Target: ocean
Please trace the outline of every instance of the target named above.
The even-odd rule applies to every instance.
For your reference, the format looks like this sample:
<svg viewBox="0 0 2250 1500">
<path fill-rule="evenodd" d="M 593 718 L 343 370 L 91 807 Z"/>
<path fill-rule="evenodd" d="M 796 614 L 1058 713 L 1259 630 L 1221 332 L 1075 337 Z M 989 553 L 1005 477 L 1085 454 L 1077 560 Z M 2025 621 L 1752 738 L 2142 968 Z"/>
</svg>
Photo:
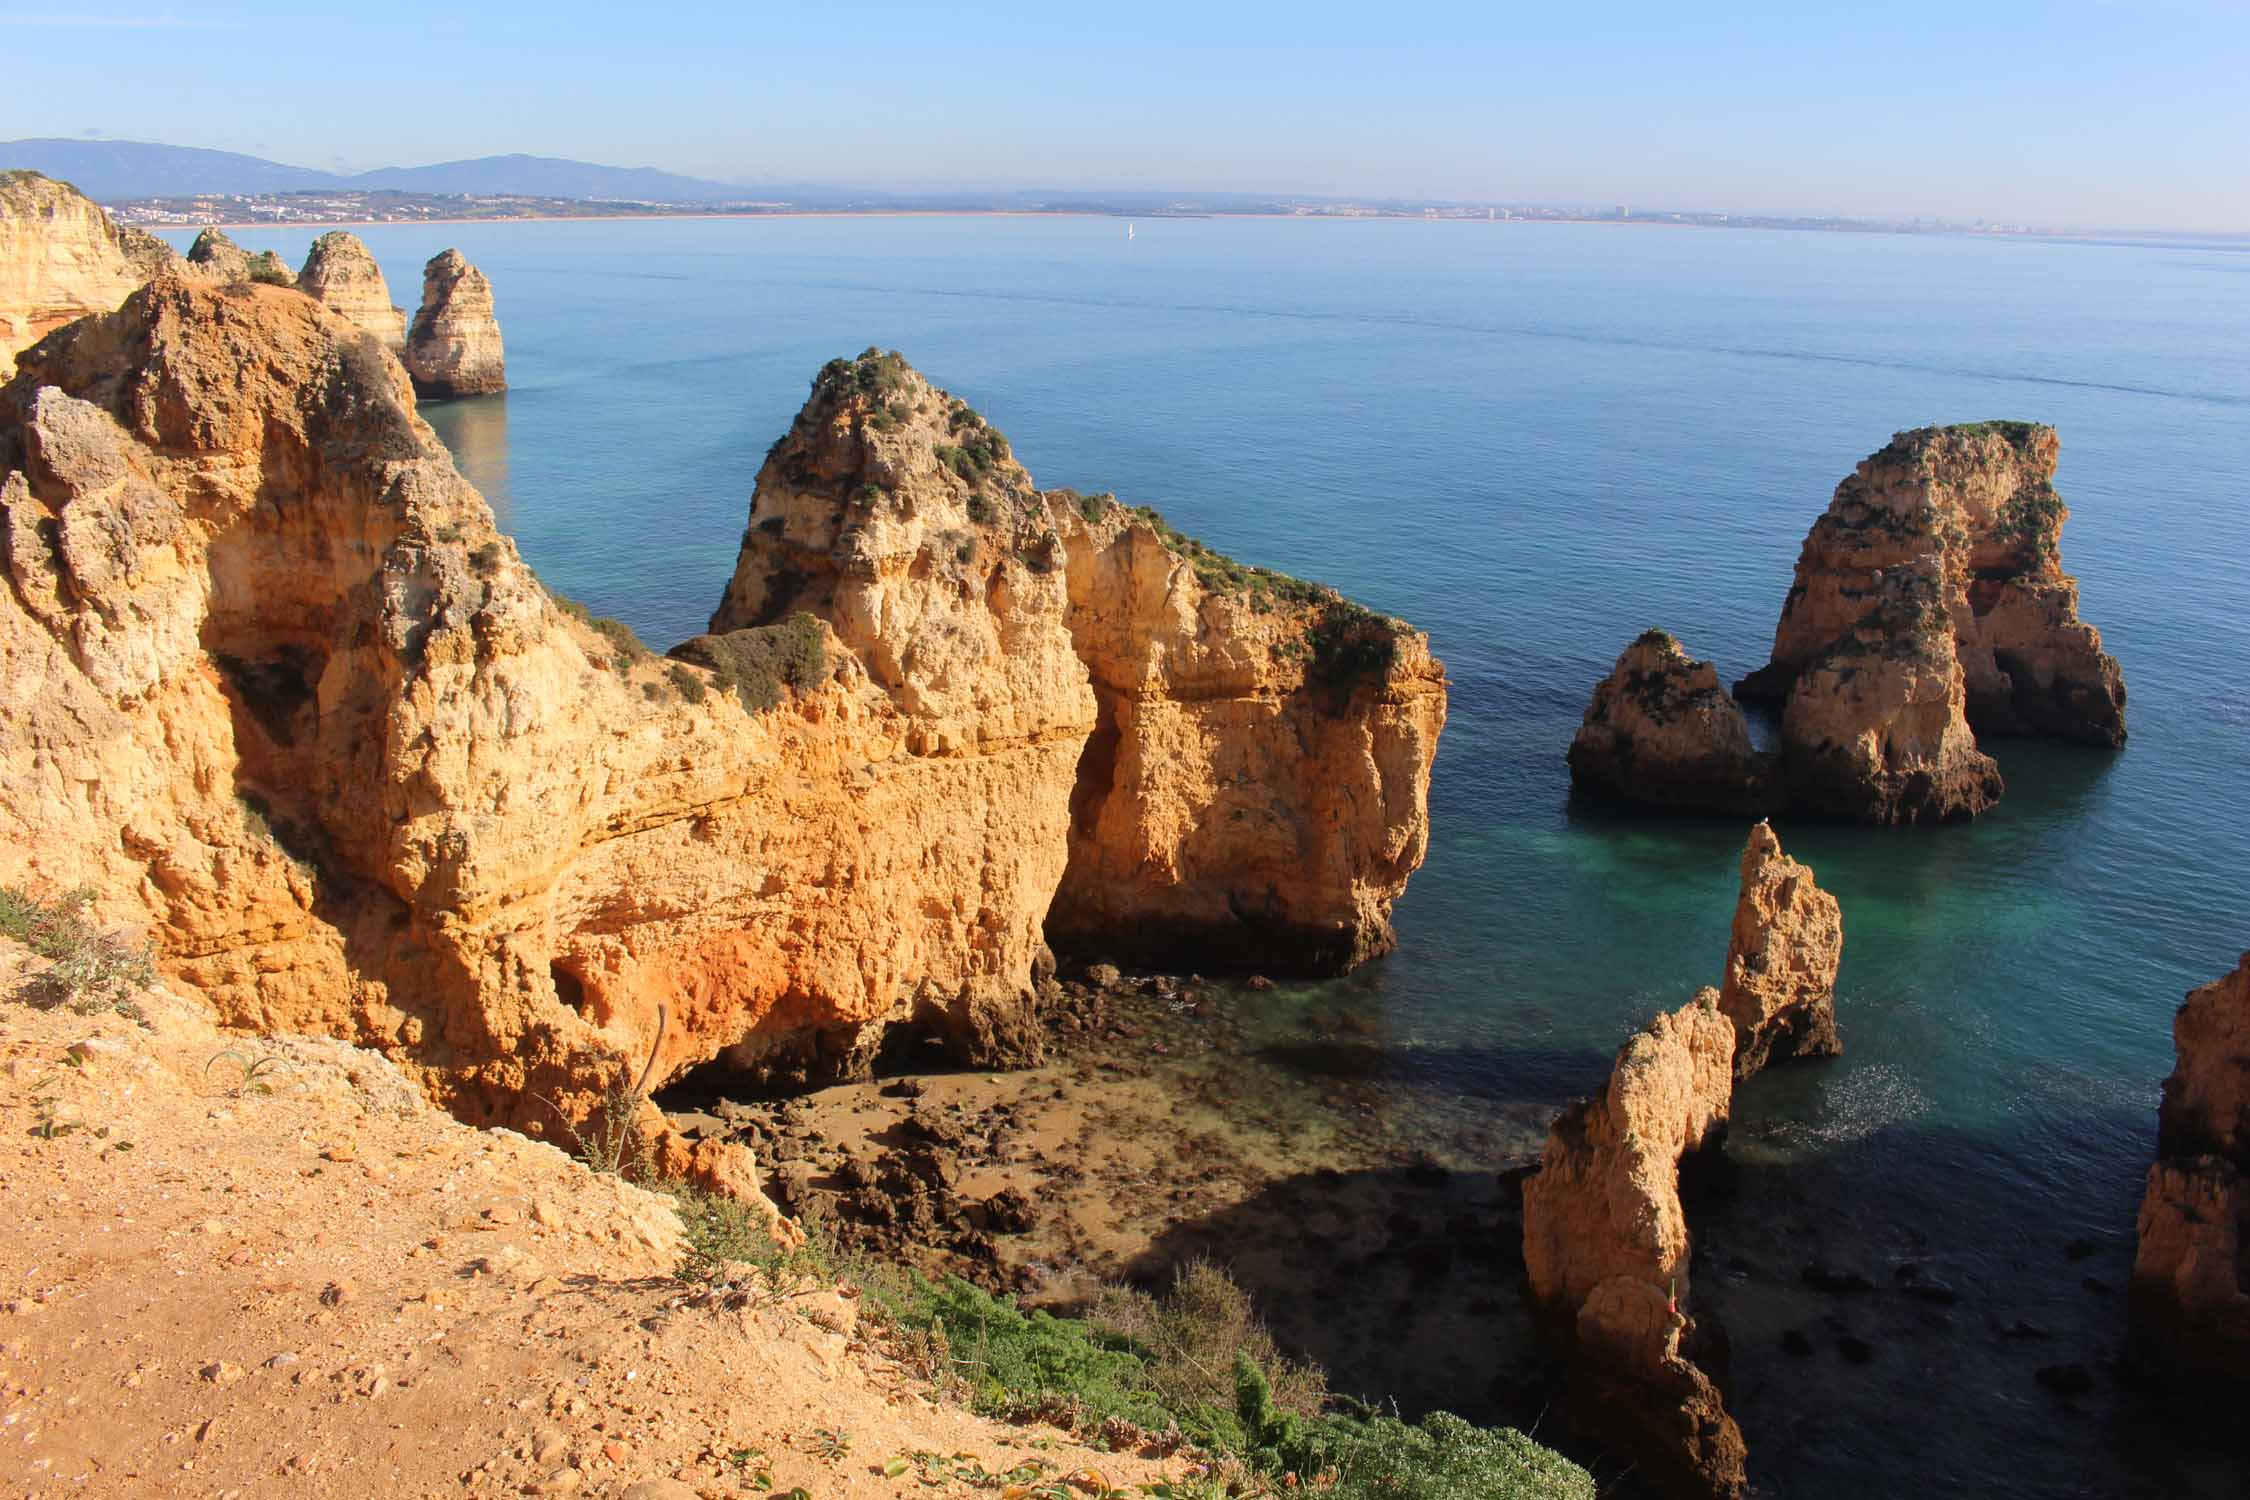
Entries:
<svg viewBox="0 0 2250 1500">
<path fill-rule="evenodd" d="M 2231 969 L 2250 941 L 2250 261 L 2240 248 L 1500 222 L 1144 220 L 935 216 L 387 226 L 359 230 L 411 312 L 425 257 L 455 244 L 493 279 L 512 381 L 507 396 L 423 408 L 542 578 L 661 647 L 701 630 L 731 570 L 758 465 L 827 358 L 893 347 L 999 425 L 1040 484 L 1112 491 L 1243 559 L 1323 580 L 1427 630 L 1452 679 L 1451 715 L 1434 775 L 1431 855 L 1397 910 L 1398 951 L 1346 979 L 1275 993 L 1275 1027 L 1347 1008 L 1379 1038 L 1385 1084 L 1432 1154 L 1471 1171 L 1532 1151 L 1553 1108 L 1596 1085 L 1629 1028 L 1720 977 L 1744 828 L 1592 808 L 1572 799 L 1562 757 L 1595 682 L 1643 627 L 1665 626 L 1730 680 L 1763 663 L 1800 542 L 1837 481 L 1899 429 L 1938 422 L 2032 418 L 2061 431 L 2064 563 L 2128 681 L 2130 744 L 2120 753 L 2000 740 L 2006 799 L 1972 826 L 1881 831 L 1776 823 L 1843 906 L 1842 1059 L 1770 1070 L 1740 1092 L 1726 1184 L 1697 1220 L 1707 1295 L 1733 1335 L 1737 1413 L 1763 1495 L 2214 1496 L 2250 1493 L 2250 1455 L 2116 1378 L 2136 1209 L 2182 993 Z M 1862 1270 L 1878 1292 L 1840 1301 L 1798 1283 L 1811 1260 Z M 2077 1362 L 2095 1372 L 2094 1394 L 2067 1403 L 2034 1381 L 2039 1366 Z M 1960 1294 L 1949 1307 L 1891 1295 L 1902 1262 Z M 296 263 L 311 234 L 243 231 Z M 1811 1334 L 1812 1358 L 1782 1353 L 1787 1328 Z M 1838 1356 L 1844 1332 L 1873 1347 L 1863 1365 Z"/>
</svg>

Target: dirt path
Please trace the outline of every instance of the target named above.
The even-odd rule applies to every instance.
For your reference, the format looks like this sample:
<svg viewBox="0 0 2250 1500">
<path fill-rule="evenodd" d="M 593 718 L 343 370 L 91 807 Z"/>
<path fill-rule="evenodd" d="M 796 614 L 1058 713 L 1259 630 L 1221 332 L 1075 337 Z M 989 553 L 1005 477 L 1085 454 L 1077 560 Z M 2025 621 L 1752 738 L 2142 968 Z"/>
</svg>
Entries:
<svg viewBox="0 0 2250 1500">
<path fill-rule="evenodd" d="M 192 996 L 144 996 L 149 1025 L 0 1004 L 0 1213 L 10 1228 L 0 1269 L 0 1491 L 13 1495 L 617 1495 L 652 1479 L 686 1486 L 638 1492 L 648 1500 L 774 1494 L 800 1485 L 817 1498 L 978 1492 L 912 1455 L 966 1455 L 951 1472 L 1064 1474 L 1091 1464 L 1113 1484 L 1152 1482 L 1182 1468 L 1084 1449 L 1051 1428 L 998 1424 L 942 1403 L 857 1334 L 855 1301 L 834 1289 L 713 1301 L 672 1279 L 680 1233 L 669 1200 L 591 1173 L 553 1148 L 503 1131 L 475 1132 L 434 1111 L 384 1058 L 327 1040 L 224 1037 Z M 0 994 L 12 992 L 26 962 L 20 949 L 0 943 Z M 907 1476 L 883 1475 L 894 1458 L 910 1458 Z"/>
</svg>

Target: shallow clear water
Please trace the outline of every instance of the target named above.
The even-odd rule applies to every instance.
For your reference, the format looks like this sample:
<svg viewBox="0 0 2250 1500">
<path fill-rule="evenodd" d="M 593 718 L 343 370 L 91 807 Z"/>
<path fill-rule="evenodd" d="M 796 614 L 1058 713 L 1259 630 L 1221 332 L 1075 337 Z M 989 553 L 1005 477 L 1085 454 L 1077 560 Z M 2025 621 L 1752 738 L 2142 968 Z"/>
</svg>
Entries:
<svg viewBox="0 0 2250 1500">
<path fill-rule="evenodd" d="M 2036 418 L 2062 430 L 2066 561 L 2130 684 L 2131 745 L 2121 754 L 2002 742 L 2007 799 L 1973 827 L 1894 832 L 1782 826 L 1845 910 L 1842 1061 L 1768 1073 L 1745 1091 L 1730 1152 L 1742 1171 L 1703 1223 L 1706 1259 L 1749 1269 L 1709 1278 L 1736 1343 L 1737 1403 L 1768 1494 L 2244 1494 L 2250 1469 L 2118 1389 L 2099 1361 L 2119 1344 L 2135 1207 L 2181 992 L 2227 970 L 2250 941 L 2250 257 L 2218 250 L 1595 226 L 1217 221 L 1067 219 L 886 218 L 387 227 L 364 230 L 402 303 L 415 300 L 423 258 L 456 243 L 494 279 L 514 386 L 506 398 L 425 408 L 545 579 L 662 644 L 700 630 L 731 568 L 757 466 L 827 357 L 894 346 L 1001 426 L 1041 484 L 1112 490 L 1243 558 L 1320 578 L 1428 629 L 1454 683 L 1433 795 L 1433 850 L 1398 913 L 1398 953 L 1308 1000 L 1377 1012 L 1392 1070 L 1432 1124 L 1525 1120 L 1596 1083 L 1629 1026 L 1719 977 L 1742 828 L 1652 821 L 1573 805 L 1561 759 L 1591 687 L 1631 635 L 1661 623 L 1732 677 L 1761 663 L 1801 538 L 1837 480 L 1896 429 L 1937 421 Z M 1797 1287 L 1797 1265 L 1819 1255 L 1888 1281 L 1907 1257 L 1963 1293 L 1945 1310 L 1878 1295 L 1843 1305 Z M 2067 1408 L 2032 1383 L 2037 1365 L 2097 1364 L 2098 1394 Z M 1863 1368 L 1833 1353 L 1831 1316 L 1877 1345 Z M 1802 1363 L 1777 1352 L 1781 1327 L 1810 1329 L 1819 1351 Z M 245 233 L 298 259 L 310 234 Z M 2019 1319 L 2048 1338 L 2000 1338 Z"/>
</svg>

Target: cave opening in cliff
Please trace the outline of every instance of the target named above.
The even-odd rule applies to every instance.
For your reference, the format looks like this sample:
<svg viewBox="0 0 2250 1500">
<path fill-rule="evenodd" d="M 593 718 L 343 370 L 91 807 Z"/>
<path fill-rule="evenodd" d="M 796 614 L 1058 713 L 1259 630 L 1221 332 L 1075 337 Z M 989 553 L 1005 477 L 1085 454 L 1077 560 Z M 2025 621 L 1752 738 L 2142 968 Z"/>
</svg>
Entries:
<svg viewBox="0 0 2250 1500">
<path fill-rule="evenodd" d="M 582 1015 L 586 1013 L 587 995 L 583 980 L 559 960 L 550 965 L 551 976 L 559 1001 L 573 1012 Z"/>
</svg>

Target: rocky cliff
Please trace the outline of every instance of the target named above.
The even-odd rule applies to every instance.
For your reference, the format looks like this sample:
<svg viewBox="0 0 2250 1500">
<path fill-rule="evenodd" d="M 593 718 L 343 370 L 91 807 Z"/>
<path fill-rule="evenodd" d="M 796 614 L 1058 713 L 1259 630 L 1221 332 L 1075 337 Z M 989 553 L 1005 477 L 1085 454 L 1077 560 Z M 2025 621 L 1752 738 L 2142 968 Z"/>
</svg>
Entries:
<svg viewBox="0 0 2250 1500">
<path fill-rule="evenodd" d="M 1659 1015 L 1620 1050 L 1604 1093 L 1567 1109 L 1550 1131 L 1539 1169 L 1524 1183 L 1524 1247 L 1528 1293 L 1543 1330 L 1568 1361 L 1571 1420 L 1580 1431 L 1624 1454 L 1667 1495 L 1737 1497 L 1745 1484 L 1746 1447 L 1715 1382 L 1698 1363 L 1725 1347 L 1712 1329 L 1699 1326 L 1691 1313 L 1690 1237 L 1678 1190 L 1682 1159 L 1714 1144 L 1731 1111 L 1736 1027 L 1720 1009 L 1718 991 L 1706 988 L 1679 1011 Z"/>
<path fill-rule="evenodd" d="M 2059 535 L 2068 514 L 2052 484 L 2059 444 L 2053 429 L 2028 423 L 1990 422 L 1902 432 L 1843 481 L 1805 541 L 1777 630 L 1771 662 L 1735 685 L 1736 698 L 1782 709 L 1779 763 L 1746 761 L 1747 731 L 1711 698 L 1691 661 L 1660 661 L 1645 635 L 1597 690 L 1571 754 L 1576 784 L 1601 794 L 1719 813 L 1766 806 L 1875 825 L 1973 818 L 2002 795 L 2002 777 L 1977 735 L 2037 734 L 2114 748 L 2125 741 L 2123 680 L 2095 630 L 2077 619 L 2077 582 L 2060 570 Z"/>
<path fill-rule="evenodd" d="M 668 662 L 545 593 L 416 413 L 405 371 L 372 337 L 294 291 L 166 278 L 39 345 L 0 395 L 0 486 L 11 587 L 0 609 L 0 880 L 52 891 L 93 884 L 106 919 L 147 927 L 168 970 L 205 991 L 231 1025 L 327 1031 L 398 1055 L 461 1115 L 552 1133 L 653 1050 L 658 1081 L 710 1060 L 806 1077 L 862 1069 L 887 1027 L 908 1023 L 986 1061 L 1035 1051 L 1043 921 L 1072 856 L 1072 803 L 1100 710 L 1068 621 L 1105 603 L 1073 599 L 1057 500 L 1009 480 L 975 492 L 930 488 L 941 454 L 838 384 L 895 379 L 952 418 L 953 405 L 913 377 L 830 372 L 762 480 L 751 533 L 835 562 L 821 616 L 765 608 L 805 594 L 745 559 L 711 635 Z M 1319 704 L 1373 746 L 1360 764 L 1319 763 L 1357 786 L 1276 791 L 1286 805 L 1370 807 L 1364 870 L 1298 909 L 1343 952 L 1365 949 L 1419 847 L 1420 791 L 1443 707 L 1443 681 L 1415 638 L 1402 637 L 1388 667 L 1336 682 Z M 867 455 L 846 513 L 815 474 L 784 484 L 783 453 Z M 1400 787 L 1381 781 L 1394 716 L 1427 733 Z M 1228 746 L 1200 745 L 1173 775 L 1206 786 Z M 1282 656 L 1267 671 L 1300 691 L 1306 666 Z M 992 454 L 999 439 L 968 433 L 951 451 Z M 708 1176 L 743 1178 L 740 1163 L 688 1162 Z M 865 436 L 822 447 L 810 435 L 833 425 Z"/>
<path fill-rule="evenodd" d="M 449 249 L 432 258 L 425 266 L 422 299 L 407 337 L 403 357 L 418 395 L 443 399 L 493 393 L 506 389 L 504 355 L 489 280 L 456 250 Z"/>
<path fill-rule="evenodd" d="M 1817 886 L 1811 869 L 1786 855 L 1770 825 L 1762 821 L 1752 829 L 1742 857 L 1740 893 L 1732 924 L 1719 1005 L 1736 1029 L 1735 1078 L 1746 1078 L 1772 1060 L 1839 1055 L 1843 1050 L 1834 1015 L 1834 990 L 1841 959 L 1843 936 L 1840 909 L 1835 898 Z"/>
<path fill-rule="evenodd" d="M 0 171 L 0 379 L 10 373 L 16 354 L 56 328 L 92 312 L 114 310 L 135 288 L 179 260 L 168 246 L 141 231 L 116 225 L 101 209 L 70 186 L 30 171 Z"/>
<path fill-rule="evenodd" d="M 1446 708 L 1443 673 L 1421 636 L 1318 587 L 1232 562 L 1108 497 L 1037 489 L 998 431 L 892 356 L 872 352 L 824 371 L 810 403 L 764 466 L 737 570 L 711 626 L 715 633 L 771 623 L 798 609 L 825 620 L 887 690 L 926 718 L 928 740 L 916 753 L 959 756 L 995 735 L 1071 747 L 1036 803 L 1059 814 L 1067 857 L 1044 929 L 1060 947 L 1137 960 L 1332 973 L 1390 946 L 1389 908 L 1425 853 L 1428 773 Z"/>
<path fill-rule="evenodd" d="M 2159 1116 L 2158 1159 L 2149 1172 L 2139 1223 L 2131 1296 L 2133 1342 L 2139 1361 L 2155 1377 L 2209 1396 L 2250 1386 L 2250 954 L 2245 954 L 2236 972 L 2190 993 L 2174 1019 L 2177 1067 L 2165 1081 Z"/>
<path fill-rule="evenodd" d="M 1975 747 L 1975 734 L 2038 734 L 2111 747 L 2124 743 L 2124 685 L 2116 661 L 2101 651 L 2100 634 L 2077 618 L 2077 582 L 2061 571 L 2059 537 L 2068 512 L 2052 486 L 2059 444 L 2053 429 L 2029 423 L 1989 422 L 1902 432 L 1843 481 L 1805 542 L 1776 633 L 1772 662 L 1736 687 L 1744 699 L 1784 704 L 1784 748 L 1799 796 L 1825 811 L 1881 822 L 1970 817 L 2000 794 L 1998 774 Z"/>
<path fill-rule="evenodd" d="M 295 286 L 296 276 L 273 250 L 249 253 L 222 230 L 214 226 L 201 230 L 185 256 L 189 272 L 223 284 L 251 281 L 283 286 Z"/>
<path fill-rule="evenodd" d="M 393 304 L 380 268 L 362 241 L 346 231 L 331 231 L 314 240 L 297 280 L 297 288 L 378 339 L 392 353 L 401 351 L 407 334 L 404 311 Z"/>
<path fill-rule="evenodd" d="M 1754 749 L 1742 710 L 1725 692 L 1711 663 L 1693 659 L 1673 635 L 1653 628 L 1631 643 L 1596 689 L 1567 755 L 1574 786 L 1597 795 L 1663 807 L 1746 814 L 1777 809 L 1784 788 L 1771 759 Z"/>
</svg>

